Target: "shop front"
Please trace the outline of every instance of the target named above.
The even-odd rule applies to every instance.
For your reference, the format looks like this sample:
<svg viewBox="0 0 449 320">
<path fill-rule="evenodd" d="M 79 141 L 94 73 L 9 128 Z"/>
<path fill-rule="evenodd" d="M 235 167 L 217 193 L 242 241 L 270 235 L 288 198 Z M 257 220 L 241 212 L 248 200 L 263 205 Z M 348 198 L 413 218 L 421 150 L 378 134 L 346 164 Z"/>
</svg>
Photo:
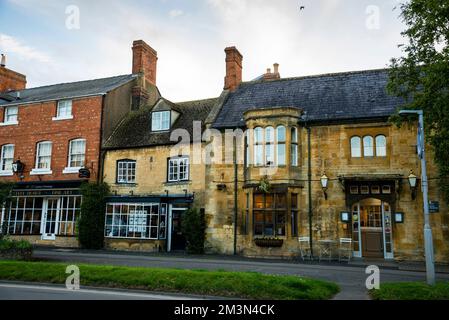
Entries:
<svg viewBox="0 0 449 320">
<path fill-rule="evenodd" d="M 158 252 L 169 252 L 177 250 L 185 250 L 186 242 L 182 232 L 182 220 L 183 214 L 190 207 L 193 200 L 193 195 L 157 195 L 142 197 L 134 196 L 130 197 L 116 196 L 108 198 L 106 207 L 105 224 L 105 243 L 107 248 L 117 250 L 128 250 Z"/>
<path fill-rule="evenodd" d="M 76 238 L 77 231 L 76 229 L 77 221 L 80 215 L 82 197 L 80 191 L 81 181 L 67 181 L 65 182 L 40 182 L 18 183 L 12 191 L 12 195 L 2 210 L 1 220 L 9 235 L 15 238 L 28 240 L 34 244 L 42 244 L 69 247 L 78 247 L 78 241 Z"/>
</svg>

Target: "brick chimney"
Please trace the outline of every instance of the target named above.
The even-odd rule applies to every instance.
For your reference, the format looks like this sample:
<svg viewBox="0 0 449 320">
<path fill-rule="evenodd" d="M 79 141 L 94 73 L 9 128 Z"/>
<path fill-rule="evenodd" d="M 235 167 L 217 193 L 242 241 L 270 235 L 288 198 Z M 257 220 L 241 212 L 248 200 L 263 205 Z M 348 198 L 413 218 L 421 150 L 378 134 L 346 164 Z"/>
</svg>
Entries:
<svg viewBox="0 0 449 320">
<path fill-rule="evenodd" d="M 6 68 L 6 56 L 2 54 L 0 62 L 0 92 L 2 92 L 22 90 L 26 88 L 26 76 Z"/>
<path fill-rule="evenodd" d="M 133 49 L 133 66 L 132 73 L 136 74 L 139 73 L 143 73 L 146 81 L 156 86 L 156 80 L 157 62 L 158 58 L 157 56 L 157 52 L 146 43 L 142 40 L 136 40 L 133 43 L 132 51 Z"/>
<path fill-rule="evenodd" d="M 226 57 L 226 74 L 224 88 L 226 90 L 235 91 L 242 81 L 242 63 L 243 57 L 236 47 L 228 47 L 225 49 Z"/>
<path fill-rule="evenodd" d="M 272 73 L 270 68 L 268 68 L 266 73 L 263 75 L 263 79 L 266 80 L 276 80 L 282 78 L 280 77 L 279 68 L 279 64 L 277 63 L 276 62 L 273 66 L 274 72 Z"/>
</svg>

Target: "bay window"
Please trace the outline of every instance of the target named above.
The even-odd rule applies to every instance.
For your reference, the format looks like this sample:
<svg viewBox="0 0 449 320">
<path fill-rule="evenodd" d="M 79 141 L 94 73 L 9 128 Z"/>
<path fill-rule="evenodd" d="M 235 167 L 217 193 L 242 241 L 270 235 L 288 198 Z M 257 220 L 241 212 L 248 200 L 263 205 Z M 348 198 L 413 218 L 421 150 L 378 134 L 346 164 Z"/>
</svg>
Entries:
<svg viewBox="0 0 449 320">
<path fill-rule="evenodd" d="M 286 194 L 282 193 L 269 193 L 265 194 L 254 194 L 254 206 L 253 210 L 254 232 L 254 236 L 285 236 L 286 228 L 287 205 L 286 200 Z"/>
</svg>

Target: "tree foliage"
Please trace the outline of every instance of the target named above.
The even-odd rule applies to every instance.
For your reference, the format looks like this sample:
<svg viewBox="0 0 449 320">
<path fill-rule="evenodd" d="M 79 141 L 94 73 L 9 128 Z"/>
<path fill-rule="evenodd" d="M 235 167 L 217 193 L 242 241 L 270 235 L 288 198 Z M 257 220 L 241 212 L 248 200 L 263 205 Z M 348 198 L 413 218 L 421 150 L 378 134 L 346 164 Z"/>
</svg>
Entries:
<svg viewBox="0 0 449 320">
<path fill-rule="evenodd" d="M 106 198 L 110 193 L 110 187 L 105 183 L 86 183 L 81 186 L 82 199 L 81 214 L 79 221 L 79 235 L 78 235 L 81 247 L 88 249 L 101 249 L 104 245 L 104 228 L 106 204 Z"/>
<path fill-rule="evenodd" d="M 186 211 L 183 216 L 182 221 L 182 232 L 186 238 L 187 248 L 187 252 L 194 254 L 200 254 L 204 253 L 205 231 L 206 227 L 205 218 L 204 214 L 196 208 L 193 208 Z"/>
<path fill-rule="evenodd" d="M 392 59 L 390 75 L 390 81 L 388 87 L 389 92 L 405 99 L 401 109 L 420 109 L 424 111 L 426 142 L 431 144 L 434 154 L 434 160 L 438 167 L 441 186 L 448 200 L 449 196 L 449 66 L 449 1 L 433 0 L 410 0 L 400 5 L 402 19 L 406 26 L 406 30 L 401 33 L 406 40 L 405 44 L 400 45 L 403 51 L 403 57 Z M 399 125 L 404 120 L 395 115 L 391 119 Z"/>
</svg>

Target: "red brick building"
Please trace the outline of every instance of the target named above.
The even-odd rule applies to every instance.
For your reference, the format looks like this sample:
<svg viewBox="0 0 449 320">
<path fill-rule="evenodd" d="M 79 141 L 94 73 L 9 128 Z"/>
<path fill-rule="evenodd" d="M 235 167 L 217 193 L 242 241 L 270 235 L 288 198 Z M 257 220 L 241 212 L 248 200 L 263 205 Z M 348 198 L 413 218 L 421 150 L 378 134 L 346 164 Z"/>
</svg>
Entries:
<svg viewBox="0 0 449 320">
<path fill-rule="evenodd" d="M 130 111 L 138 108 L 158 94 L 155 86 L 157 54 L 154 50 L 142 41 L 135 41 L 133 45 L 133 69 L 131 74 L 108 78 L 69 83 L 26 89 L 26 76 L 6 68 L 4 55 L 0 68 L 0 182 L 14 182 L 16 186 L 11 200 L 1 212 L 1 223 L 7 223 L 9 234 L 25 236 L 35 243 L 47 241 L 65 246 L 75 244 L 74 240 L 76 219 L 79 215 L 81 199 L 79 187 L 83 181 L 97 181 L 101 176 L 102 164 L 101 144 L 112 132 L 121 119 Z"/>
</svg>

